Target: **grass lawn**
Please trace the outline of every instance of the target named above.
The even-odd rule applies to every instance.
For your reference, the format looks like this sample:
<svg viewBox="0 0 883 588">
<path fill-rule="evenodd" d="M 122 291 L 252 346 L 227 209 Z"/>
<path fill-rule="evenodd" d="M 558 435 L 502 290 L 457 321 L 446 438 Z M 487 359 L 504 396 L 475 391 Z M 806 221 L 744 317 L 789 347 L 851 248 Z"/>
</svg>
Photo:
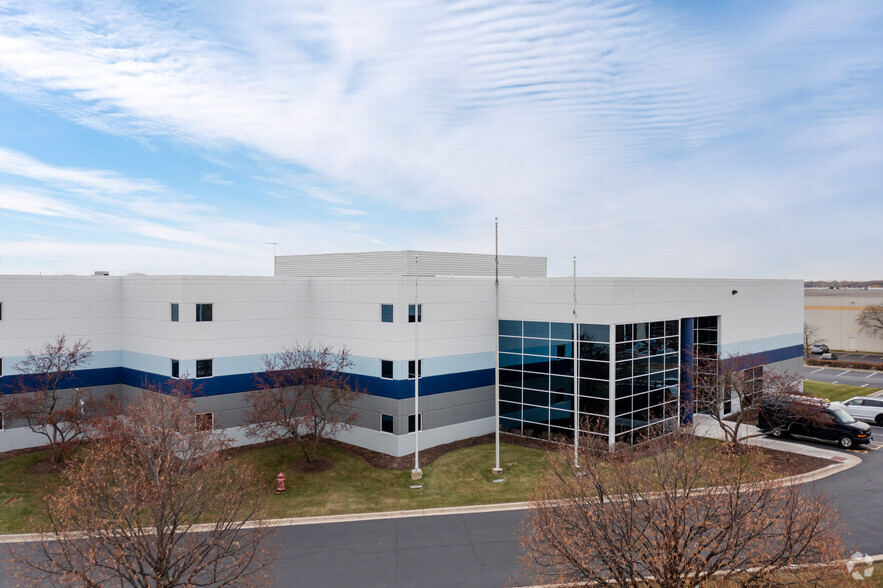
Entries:
<svg viewBox="0 0 883 588">
<path fill-rule="evenodd" d="M 880 390 L 876 388 L 855 386 L 842 384 L 835 384 L 808 380 L 804 380 L 803 384 L 803 388 L 806 393 L 819 398 L 826 398 L 831 401 L 841 401 L 846 400 L 855 396 L 862 396 Z"/>
<path fill-rule="evenodd" d="M 297 473 L 292 466 L 304 458 L 300 450 L 277 444 L 239 449 L 233 459 L 253 465 L 260 472 L 254 483 L 255 491 L 263 493 L 267 498 L 262 516 L 266 519 L 405 510 L 527 501 L 547 466 L 543 450 L 501 443 L 500 457 L 504 472 L 501 476 L 492 475 L 491 468 L 494 462 L 494 444 L 485 444 L 454 450 L 423 467 L 422 489 L 411 489 L 410 470 L 394 470 L 375 468 L 355 454 L 340 448 L 324 445 L 319 448 L 320 458 L 333 460 L 333 466 L 325 471 L 309 474 Z M 34 465 L 49 458 L 48 451 L 34 451 L 0 460 L 0 533 L 19 533 L 47 528 L 41 498 L 61 482 L 58 473 L 31 473 Z M 287 491 L 278 496 L 274 494 L 279 471 L 285 472 Z M 716 441 L 703 440 L 700 447 L 711 452 Z M 500 476 L 505 482 L 493 483 Z"/>
</svg>

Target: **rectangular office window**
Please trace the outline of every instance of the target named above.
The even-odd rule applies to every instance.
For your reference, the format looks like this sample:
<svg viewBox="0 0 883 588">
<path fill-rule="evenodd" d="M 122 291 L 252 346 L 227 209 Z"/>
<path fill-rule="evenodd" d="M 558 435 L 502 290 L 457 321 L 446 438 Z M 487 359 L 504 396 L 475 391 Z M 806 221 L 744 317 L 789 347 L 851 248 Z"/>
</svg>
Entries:
<svg viewBox="0 0 883 588">
<path fill-rule="evenodd" d="M 4 375 L 3 374 L 2 366 L 3 362 L 2 358 L 0 358 L 0 376 Z"/>
<path fill-rule="evenodd" d="M 204 359 L 202 360 L 196 360 L 196 377 L 199 378 L 212 377 L 213 359 Z"/>
<path fill-rule="evenodd" d="M 197 430 L 202 431 L 209 431 L 213 430 L 213 413 L 208 412 L 206 413 L 202 413 L 195 415 L 196 425 Z"/>
<path fill-rule="evenodd" d="M 2 302 L 0 302 L 0 320 L 2 320 Z"/>
<path fill-rule="evenodd" d="M 208 322 L 212 321 L 212 304 L 208 303 L 197 303 L 196 306 L 196 322 Z"/>
<path fill-rule="evenodd" d="M 393 362 L 390 360 L 381 360 L 381 377 L 385 379 L 393 379 Z"/>
<path fill-rule="evenodd" d="M 414 415 L 412 414 L 408 416 L 408 433 L 412 433 L 415 432 L 414 427 Z M 422 413 L 418 414 L 419 431 L 423 431 L 422 420 Z"/>
<path fill-rule="evenodd" d="M 171 377 L 174 378 L 178 378 L 180 377 L 179 366 L 179 360 L 173 359 L 171 361 Z"/>
<path fill-rule="evenodd" d="M 179 322 L 179 303 L 171 303 L 170 306 L 171 322 Z"/>
<path fill-rule="evenodd" d="M 390 323 L 394 322 L 393 305 L 391 304 L 381 304 L 381 321 L 385 323 Z"/>
<path fill-rule="evenodd" d="M 415 305 L 410 303 L 408 312 L 409 314 L 408 322 L 411 323 L 418 322 L 422 322 L 422 304 Z"/>
<path fill-rule="evenodd" d="M 387 433 L 393 433 L 393 422 L 394 424 L 393 416 L 391 415 L 381 413 L 381 431 Z"/>
<path fill-rule="evenodd" d="M 409 360 L 408 368 L 409 372 L 408 379 L 415 379 L 415 360 Z M 418 360 L 418 364 L 419 375 L 422 379 L 422 360 Z"/>
</svg>

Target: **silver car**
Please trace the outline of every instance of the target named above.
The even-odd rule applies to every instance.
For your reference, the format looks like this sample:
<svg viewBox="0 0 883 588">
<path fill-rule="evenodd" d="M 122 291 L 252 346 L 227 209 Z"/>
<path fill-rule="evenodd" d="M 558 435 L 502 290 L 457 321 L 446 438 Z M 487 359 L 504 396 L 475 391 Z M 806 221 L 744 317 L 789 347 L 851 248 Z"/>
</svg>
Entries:
<svg viewBox="0 0 883 588">
<path fill-rule="evenodd" d="M 849 415 L 858 420 L 872 422 L 879 426 L 883 426 L 883 398 L 859 397 L 855 397 L 841 403 L 843 408 Z"/>
</svg>

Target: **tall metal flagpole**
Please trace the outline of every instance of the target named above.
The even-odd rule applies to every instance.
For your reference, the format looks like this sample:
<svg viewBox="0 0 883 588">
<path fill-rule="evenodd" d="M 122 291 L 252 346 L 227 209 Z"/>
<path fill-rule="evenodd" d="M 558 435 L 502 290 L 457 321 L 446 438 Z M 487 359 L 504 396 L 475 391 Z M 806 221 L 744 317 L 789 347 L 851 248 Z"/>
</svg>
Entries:
<svg viewBox="0 0 883 588">
<path fill-rule="evenodd" d="M 418 267 L 419 256 L 415 255 L 415 300 L 414 304 L 415 322 L 415 363 L 414 370 L 415 392 L 414 419 L 415 441 L 415 462 L 411 477 L 415 480 L 422 478 L 422 472 L 419 466 L 419 433 L 420 427 L 419 394 L 420 364 L 419 355 L 419 341 L 418 332 L 421 316 L 419 303 L 418 284 L 418 278 L 419 274 Z"/>
<path fill-rule="evenodd" d="M 578 348 L 579 342 L 577 304 L 576 260 L 575 255 L 573 258 L 573 346 L 574 368 L 574 467 L 579 468 L 578 452 L 579 448 L 579 433 L 580 429 L 579 406 L 580 395 L 579 384 L 579 366 L 580 358 Z"/>
<path fill-rule="evenodd" d="M 495 389 L 494 399 L 495 415 L 495 466 L 491 471 L 497 475 L 503 471 L 500 465 L 500 439 L 499 435 L 500 427 L 500 418 L 499 361 L 499 263 L 498 240 L 498 218 L 495 216 L 495 316 L 494 331 L 495 335 L 494 339 L 495 343 L 494 349 L 495 365 L 495 381 L 494 385 Z"/>
</svg>

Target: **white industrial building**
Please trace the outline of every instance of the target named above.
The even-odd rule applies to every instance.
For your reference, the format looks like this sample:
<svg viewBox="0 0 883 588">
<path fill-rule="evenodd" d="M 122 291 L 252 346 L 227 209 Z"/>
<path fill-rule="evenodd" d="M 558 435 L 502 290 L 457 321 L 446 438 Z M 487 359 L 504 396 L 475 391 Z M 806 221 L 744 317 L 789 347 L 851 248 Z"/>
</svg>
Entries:
<svg viewBox="0 0 883 588">
<path fill-rule="evenodd" d="M 421 422 L 420 448 L 492 432 L 495 425 L 495 370 L 498 359 L 501 429 L 527 435 L 572 434 L 576 415 L 592 415 L 600 438 L 608 442 L 637 440 L 645 426 L 678 413 L 680 369 L 687 352 L 697 347 L 727 355 L 755 355 L 770 369 L 798 371 L 802 360 L 803 286 L 800 280 L 673 279 L 546 277 L 546 258 L 500 256 L 498 306 L 494 255 L 401 251 L 391 252 L 277 257 L 274 277 L 105 275 L 83 276 L 0 276 L 0 391 L 15 390 L 16 366 L 27 352 L 62 334 L 71 339 L 89 339 L 94 354 L 89 365 L 76 373 L 76 386 L 128 396 L 145 384 L 174 377 L 193 377 L 202 390 L 199 409 L 212 413 L 215 426 L 237 432 L 244 412 L 243 393 L 251 388 L 265 356 L 297 343 L 349 348 L 352 358 L 351 378 L 366 392 L 356 407 L 356 425 L 339 437 L 347 442 L 399 457 L 414 452 L 414 422 Z M 35 444 L 42 439 L 12 424 L 0 432 L 0 451 Z M 414 418 L 414 359 L 420 359 L 420 420 Z"/>
</svg>

